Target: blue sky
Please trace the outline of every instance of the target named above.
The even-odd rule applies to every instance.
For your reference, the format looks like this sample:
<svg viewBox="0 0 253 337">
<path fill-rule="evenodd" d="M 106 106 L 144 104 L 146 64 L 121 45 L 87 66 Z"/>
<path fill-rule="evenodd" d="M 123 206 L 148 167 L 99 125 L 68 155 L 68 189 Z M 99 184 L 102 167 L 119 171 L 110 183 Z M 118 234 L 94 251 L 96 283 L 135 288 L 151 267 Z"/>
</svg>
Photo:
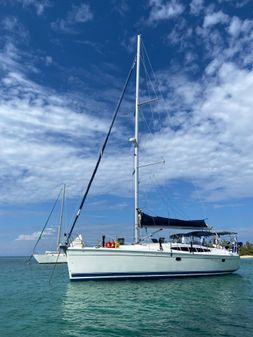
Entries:
<svg viewBox="0 0 253 337">
<path fill-rule="evenodd" d="M 146 58 L 141 70 L 141 101 L 155 96 L 148 74 L 160 99 L 157 103 L 142 108 L 140 113 L 141 143 L 141 164 L 165 160 L 165 164 L 141 168 L 140 191 L 140 207 L 150 214 L 183 218 L 208 218 L 207 222 L 214 227 L 239 231 L 239 240 L 253 240 L 253 110 L 253 18 L 252 1 L 162 0 L 130 1 L 98 1 L 0 0 L 0 175 L 0 255 L 29 255 L 40 230 L 43 226 L 55 199 L 63 183 L 67 184 L 67 197 L 64 222 L 65 230 L 69 229 L 71 220 L 78 206 L 96 161 L 100 147 L 108 129 L 113 112 L 134 56 L 137 33 L 141 33 L 152 67 Z M 128 90 L 99 171 L 75 231 L 83 233 L 88 240 L 95 242 L 102 234 L 132 237 L 133 210 L 132 149 L 128 139 L 133 136 L 134 77 Z M 51 248 L 55 240 L 55 228 L 59 209 L 57 209 L 41 244 L 41 249 Z"/>
</svg>

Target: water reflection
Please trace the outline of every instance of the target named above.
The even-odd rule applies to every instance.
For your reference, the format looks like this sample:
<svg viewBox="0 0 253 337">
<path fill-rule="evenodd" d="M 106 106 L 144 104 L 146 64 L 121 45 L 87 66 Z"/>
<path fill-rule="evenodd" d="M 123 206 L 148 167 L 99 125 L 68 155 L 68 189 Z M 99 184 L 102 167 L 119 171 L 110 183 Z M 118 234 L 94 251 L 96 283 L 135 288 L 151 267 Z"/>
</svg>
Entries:
<svg viewBox="0 0 253 337">
<path fill-rule="evenodd" d="M 252 337 L 253 325 L 252 319 L 253 313 L 253 261 L 243 261 L 239 273 L 226 276 L 159 280 L 153 281 L 89 282 L 69 283 L 66 266 L 57 266 L 51 284 L 49 280 L 53 266 L 44 266 L 33 263 L 28 265 L 18 259 L 0 259 L 1 272 L 0 277 L 1 284 L 0 293 L 0 335 L 28 337 L 34 335 L 42 337 L 52 336 L 56 337 L 95 336 L 137 336 L 147 337 L 174 336 L 178 337 L 207 336 Z"/>
<path fill-rule="evenodd" d="M 216 336 L 222 335 L 235 336 L 251 336 L 249 329 L 253 329 L 251 318 L 253 312 L 251 299 L 253 294 L 251 285 L 246 278 L 238 274 L 225 276 L 147 281 L 113 281 L 69 283 L 63 301 L 63 321 L 75 336 L 101 336 L 105 333 L 109 336 L 193 336 L 211 335 Z"/>
</svg>

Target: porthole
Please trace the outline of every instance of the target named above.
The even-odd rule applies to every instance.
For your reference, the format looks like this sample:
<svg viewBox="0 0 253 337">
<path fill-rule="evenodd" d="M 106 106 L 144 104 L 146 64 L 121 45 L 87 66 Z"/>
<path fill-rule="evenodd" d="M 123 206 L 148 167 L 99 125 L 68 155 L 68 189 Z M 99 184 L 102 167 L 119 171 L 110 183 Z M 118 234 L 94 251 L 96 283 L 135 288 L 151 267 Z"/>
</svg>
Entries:
<svg viewBox="0 0 253 337">
<path fill-rule="evenodd" d="M 222 262 L 225 262 L 225 259 L 223 257 Z"/>
<path fill-rule="evenodd" d="M 181 261 L 181 257 L 176 257 L 176 261 Z"/>
</svg>

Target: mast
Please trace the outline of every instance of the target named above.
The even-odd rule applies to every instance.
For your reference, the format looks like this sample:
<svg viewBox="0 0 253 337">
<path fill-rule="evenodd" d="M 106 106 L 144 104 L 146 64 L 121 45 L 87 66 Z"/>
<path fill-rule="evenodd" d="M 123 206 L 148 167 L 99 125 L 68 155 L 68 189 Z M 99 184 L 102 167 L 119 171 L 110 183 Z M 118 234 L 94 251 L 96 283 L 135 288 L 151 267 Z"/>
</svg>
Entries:
<svg viewBox="0 0 253 337">
<path fill-rule="evenodd" d="M 137 45 L 136 68 L 136 91 L 135 114 L 135 126 L 134 149 L 134 170 L 135 174 L 134 181 L 134 187 L 135 193 L 134 191 L 135 200 L 134 204 L 135 212 L 135 243 L 138 243 L 140 238 L 140 233 L 138 221 L 139 196 L 139 142 L 139 91 L 140 69 L 140 49 L 141 35 L 137 35 Z"/>
<path fill-rule="evenodd" d="M 58 229 L 57 246 L 58 251 L 59 249 L 61 238 L 61 234 L 63 218 L 64 203 L 65 197 L 65 190 L 66 186 L 64 183 L 62 193 L 62 199 L 60 215 Z"/>
</svg>

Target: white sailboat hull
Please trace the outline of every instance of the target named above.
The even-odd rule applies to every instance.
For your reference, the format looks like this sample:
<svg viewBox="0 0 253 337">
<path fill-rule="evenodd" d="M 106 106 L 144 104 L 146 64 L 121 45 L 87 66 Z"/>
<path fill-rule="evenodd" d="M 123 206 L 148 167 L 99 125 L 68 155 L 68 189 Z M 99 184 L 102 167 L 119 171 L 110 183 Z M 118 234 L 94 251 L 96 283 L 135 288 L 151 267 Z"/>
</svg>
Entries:
<svg viewBox="0 0 253 337">
<path fill-rule="evenodd" d="M 103 248 L 76 248 L 70 247 L 67 251 L 67 258 L 70 280 L 86 280 L 109 279 L 144 278 L 178 277 L 181 276 L 193 276 L 214 275 L 231 273 L 235 271 L 239 268 L 240 259 L 238 254 L 228 252 L 224 250 L 216 250 L 211 253 L 193 253 L 156 251 L 136 246 L 137 250 L 132 246 L 117 249 Z"/>
<path fill-rule="evenodd" d="M 52 252 L 47 252 L 43 254 L 33 254 L 33 256 L 38 263 L 41 264 L 49 264 L 62 263 L 66 263 L 67 261 L 66 255 L 64 253 Z"/>
</svg>

